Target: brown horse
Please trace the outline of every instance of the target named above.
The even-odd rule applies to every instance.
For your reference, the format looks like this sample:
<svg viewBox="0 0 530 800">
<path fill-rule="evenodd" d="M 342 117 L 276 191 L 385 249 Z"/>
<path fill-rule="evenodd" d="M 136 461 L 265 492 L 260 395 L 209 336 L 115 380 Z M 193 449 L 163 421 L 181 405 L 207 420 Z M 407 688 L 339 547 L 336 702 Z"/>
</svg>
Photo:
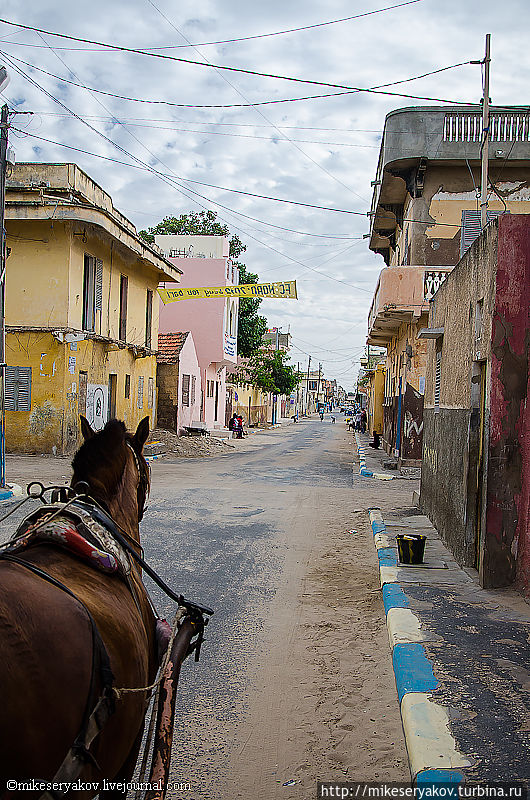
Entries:
<svg viewBox="0 0 530 800">
<path fill-rule="evenodd" d="M 50 543 L 39 543 L 23 551 L 22 558 L 59 580 L 76 598 L 19 564 L 0 559 L 0 686 L 2 692 L 0 734 L 0 795 L 9 779 L 53 779 L 80 730 L 93 692 L 93 631 L 87 610 L 94 619 L 109 656 L 116 687 L 144 687 L 151 683 L 156 673 L 155 619 L 137 567 L 131 567 L 131 588 L 118 574 L 105 574 Z M 112 419 L 100 433 L 94 433 L 86 419 L 81 417 L 84 443 L 74 457 L 72 487 L 82 481 L 89 485 L 87 493 L 106 509 L 116 525 L 131 540 L 139 544 L 139 526 L 149 485 L 149 473 L 142 451 L 149 432 L 149 418 L 142 419 L 134 435 L 127 432 L 123 423 Z M 84 764 L 80 781 L 129 780 L 133 773 L 142 734 L 148 692 L 124 694 L 90 749 L 94 762 Z M 100 796 L 124 798 L 123 791 Z M 4 797 L 20 796 L 16 791 Z M 74 796 L 94 796 L 94 792 Z"/>
</svg>

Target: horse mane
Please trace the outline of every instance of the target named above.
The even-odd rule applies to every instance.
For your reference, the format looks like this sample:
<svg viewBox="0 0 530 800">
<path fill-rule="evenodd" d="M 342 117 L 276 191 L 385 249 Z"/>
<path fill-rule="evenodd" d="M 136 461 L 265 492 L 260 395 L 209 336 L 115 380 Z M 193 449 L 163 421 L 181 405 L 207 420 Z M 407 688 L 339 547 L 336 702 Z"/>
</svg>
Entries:
<svg viewBox="0 0 530 800">
<path fill-rule="evenodd" d="M 73 482 L 85 481 L 89 485 L 91 494 L 98 500 L 108 501 L 116 492 L 122 479 L 126 464 L 126 455 L 125 444 L 132 441 L 132 437 L 127 431 L 123 422 L 112 418 L 101 431 L 96 433 L 83 443 L 73 458 L 72 465 L 74 473 Z"/>
</svg>

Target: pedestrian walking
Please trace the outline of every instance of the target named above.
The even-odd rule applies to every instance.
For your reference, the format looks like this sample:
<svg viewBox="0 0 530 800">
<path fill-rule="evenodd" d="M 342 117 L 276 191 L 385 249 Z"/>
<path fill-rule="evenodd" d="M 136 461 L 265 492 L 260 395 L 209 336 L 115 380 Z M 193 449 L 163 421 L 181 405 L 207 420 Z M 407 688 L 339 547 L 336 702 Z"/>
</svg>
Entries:
<svg viewBox="0 0 530 800">
<path fill-rule="evenodd" d="M 367 423 L 367 415 L 366 410 L 361 411 L 360 420 L 360 428 L 363 435 L 366 431 Z"/>
</svg>

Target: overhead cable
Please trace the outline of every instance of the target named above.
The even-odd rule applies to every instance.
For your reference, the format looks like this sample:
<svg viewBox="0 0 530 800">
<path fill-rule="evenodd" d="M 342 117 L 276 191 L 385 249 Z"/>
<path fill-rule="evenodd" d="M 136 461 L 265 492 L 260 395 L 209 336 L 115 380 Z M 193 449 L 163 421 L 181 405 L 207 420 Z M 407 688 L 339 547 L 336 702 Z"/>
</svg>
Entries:
<svg viewBox="0 0 530 800">
<path fill-rule="evenodd" d="M 255 70 L 215 64 L 158 53 L 151 53 L 139 48 L 131 48 L 64 34 L 36 27 L 13 22 L 0 17 L 1 23 L 57 37 L 99 46 L 120 52 L 128 52 L 148 57 L 220 70 L 285 81 L 348 90 L 352 92 L 360 92 L 380 94 L 391 96 L 406 97 L 411 99 L 426 100 L 437 102 L 449 103 L 455 105 L 469 105 L 468 102 L 385 91 L 381 89 L 373 88 L 357 87 L 349 85 L 305 79 L 262 72 Z"/>
</svg>

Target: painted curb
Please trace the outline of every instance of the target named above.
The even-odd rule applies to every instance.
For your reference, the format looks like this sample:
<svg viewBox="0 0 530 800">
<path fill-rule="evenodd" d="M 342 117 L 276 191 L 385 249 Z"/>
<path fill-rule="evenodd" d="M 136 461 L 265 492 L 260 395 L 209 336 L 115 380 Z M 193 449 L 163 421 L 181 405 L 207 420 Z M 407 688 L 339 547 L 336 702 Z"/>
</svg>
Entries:
<svg viewBox="0 0 530 800">
<path fill-rule="evenodd" d="M 421 783 L 449 783 L 458 784 L 465 779 L 460 769 L 472 764 L 458 749 L 450 730 L 450 721 L 443 706 L 433 701 L 432 694 L 439 684 L 422 643 L 429 638 L 422 628 L 420 619 L 411 611 L 404 587 L 398 583 L 399 567 L 397 549 L 393 537 L 389 536 L 380 510 L 373 508 L 368 511 L 379 563 L 380 580 L 397 691 L 410 766 L 413 781 Z"/>
<path fill-rule="evenodd" d="M 392 476 L 381 473 L 375 473 L 367 468 L 366 463 L 366 458 L 364 446 L 360 442 L 357 431 L 355 431 L 355 437 L 358 453 L 360 467 L 359 474 L 364 477 L 373 477 L 382 480 L 393 480 L 395 476 Z"/>
<path fill-rule="evenodd" d="M 0 491 L 0 502 L 12 500 L 14 497 L 18 497 L 24 495 L 24 491 L 20 485 L 12 483 L 8 484 L 6 488 Z"/>
<path fill-rule="evenodd" d="M 165 456 L 166 454 L 164 453 L 162 454 L 161 454 L 150 456 L 145 456 L 145 458 L 146 462 L 150 462 L 152 461 L 159 460 Z"/>
</svg>

